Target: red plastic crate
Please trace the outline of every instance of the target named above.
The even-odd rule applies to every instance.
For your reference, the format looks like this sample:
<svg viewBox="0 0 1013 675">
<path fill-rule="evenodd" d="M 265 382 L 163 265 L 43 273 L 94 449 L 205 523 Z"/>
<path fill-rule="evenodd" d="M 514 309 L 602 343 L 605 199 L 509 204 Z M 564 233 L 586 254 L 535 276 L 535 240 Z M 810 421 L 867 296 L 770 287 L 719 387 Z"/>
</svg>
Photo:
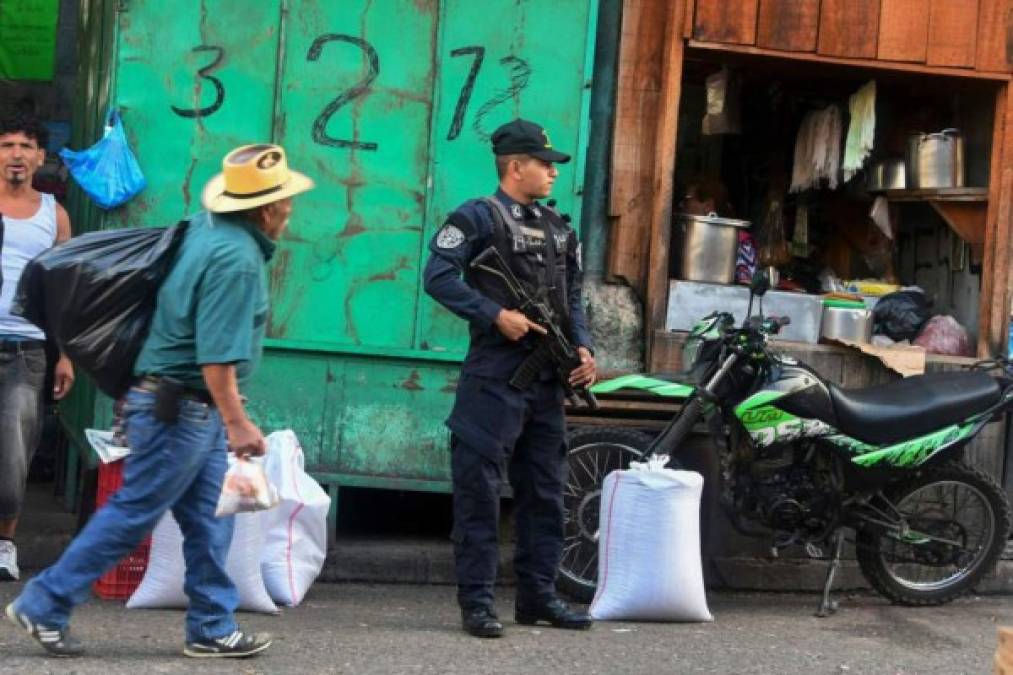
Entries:
<svg viewBox="0 0 1013 675">
<path fill-rule="evenodd" d="M 116 566 L 101 577 L 94 585 L 94 591 L 101 599 L 116 599 L 120 600 L 129 598 L 142 580 L 148 564 L 151 540 L 149 536 L 132 552 L 123 558 Z M 101 465 L 98 472 L 98 487 L 96 497 L 96 507 L 101 508 L 122 485 L 123 460 Z"/>
</svg>

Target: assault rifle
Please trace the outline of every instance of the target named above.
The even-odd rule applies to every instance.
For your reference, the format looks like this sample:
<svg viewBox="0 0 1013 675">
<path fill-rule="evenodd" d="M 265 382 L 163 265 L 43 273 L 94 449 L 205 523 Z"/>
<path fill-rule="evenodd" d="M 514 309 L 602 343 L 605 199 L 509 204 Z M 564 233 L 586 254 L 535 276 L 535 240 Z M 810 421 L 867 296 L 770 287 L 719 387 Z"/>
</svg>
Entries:
<svg viewBox="0 0 1013 675">
<path fill-rule="evenodd" d="M 471 268 L 481 270 L 500 278 L 518 305 L 517 309 L 531 320 L 546 329 L 547 333 L 539 339 L 536 347 L 511 376 L 509 384 L 518 390 L 526 390 L 544 369 L 551 367 L 556 369 L 568 401 L 575 406 L 582 400 L 592 409 L 599 408 L 595 396 L 585 386 L 580 386 L 575 390 L 569 381 L 570 372 L 582 364 L 577 350 L 564 332 L 548 303 L 532 297 L 513 273 L 497 249 L 491 246 L 479 254 L 470 264 Z"/>
</svg>

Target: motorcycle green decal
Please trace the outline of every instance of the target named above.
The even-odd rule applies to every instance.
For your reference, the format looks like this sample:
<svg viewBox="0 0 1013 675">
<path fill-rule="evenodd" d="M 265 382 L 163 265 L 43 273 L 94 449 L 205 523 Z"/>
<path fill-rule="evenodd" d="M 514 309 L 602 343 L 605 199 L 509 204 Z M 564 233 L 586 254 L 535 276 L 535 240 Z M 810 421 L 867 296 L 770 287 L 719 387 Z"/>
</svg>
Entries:
<svg viewBox="0 0 1013 675">
<path fill-rule="evenodd" d="M 803 419 L 774 407 L 771 403 L 785 395 L 781 392 L 758 392 L 736 407 L 735 413 L 757 445 L 763 447 L 804 437 L 817 437 L 826 435 L 835 431 L 828 425 L 819 420 Z"/>
<path fill-rule="evenodd" d="M 769 391 L 761 391 L 752 395 L 735 407 L 735 414 L 743 423 L 747 429 L 769 426 L 768 421 L 786 421 L 795 417 L 775 408 L 769 404 L 785 395 L 781 392 Z"/>
<path fill-rule="evenodd" d="M 636 389 L 660 396 L 675 398 L 688 398 L 694 391 L 694 387 L 639 374 L 630 374 L 595 384 L 589 390 L 595 394 L 610 393 L 623 389 Z"/>
<path fill-rule="evenodd" d="M 970 436 L 976 427 L 976 423 L 970 422 L 962 425 L 955 424 L 930 434 L 882 448 L 878 448 L 844 436 L 830 438 L 831 441 L 854 452 L 863 452 L 851 460 L 857 464 L 868 467 L 883 463 L 899 467 L 909 467 L 919 465 L 938 451 Z"/>
</svg>

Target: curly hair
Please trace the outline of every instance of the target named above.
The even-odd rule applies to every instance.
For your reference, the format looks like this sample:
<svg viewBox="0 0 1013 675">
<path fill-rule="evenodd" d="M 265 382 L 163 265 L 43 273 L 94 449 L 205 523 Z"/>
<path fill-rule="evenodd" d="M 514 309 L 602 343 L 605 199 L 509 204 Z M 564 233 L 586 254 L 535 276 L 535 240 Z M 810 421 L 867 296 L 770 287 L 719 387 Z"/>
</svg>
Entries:
<svg viewBox="0 0 1013 675">
<path fill-rule="evenodd" d="M 0 114 L 0 136 L 19 132 L 36 141 L 40 148 L 44 148 L 48 145 L 49 133 L 45 126 L 34 116 L 22 112 L 8 111 Z"/>
</svg>

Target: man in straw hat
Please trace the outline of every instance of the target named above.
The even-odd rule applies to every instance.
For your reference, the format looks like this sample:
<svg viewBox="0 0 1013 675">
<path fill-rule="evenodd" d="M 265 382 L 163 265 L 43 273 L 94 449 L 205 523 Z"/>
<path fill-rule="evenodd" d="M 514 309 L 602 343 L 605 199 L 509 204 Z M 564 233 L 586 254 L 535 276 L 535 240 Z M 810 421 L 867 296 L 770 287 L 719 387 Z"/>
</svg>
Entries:
<svg viewBox="0 0 1013 675">
<path fill-rule="evenodd" d="M 263 434 L 247 417 L 239 391 L 258 363 L 268 308 L 266 265 L 292 213 L 292 197 L 313 187 L 312 180 L 289 169 L 283 149 L 275 144 L 238 147 L 223 159 L 223 172 L 208 182 L 201 198 L 206 209 L 191 219 L 173 266 L 160 289 L 150 329 L 134 368 L 138 379 L 125 398 L 127 435 L 132 452 L 126 460 L 123 487 L 97 512 L 56 563 L 31 580 L 6 610 L 7 618 L 30 633 L 50 654 L 73 657 L 83 653 L 82 644 L 68 633 L 71 609 L 88 597 L 91 584 L 142 541 L 169 508 L 184 535 L 185 591 L 189 598 L 184 655 L 195 657 L 245 657 L 261 652 L 272 643 L 269 635 L 243 633 L 233 617 L 239 602 L 238 592 L 224 569 L 233 530 L 233 517 L 214 517 L 227 466 L 227 448 L 238 455 L 261 455 L 266 451 Z"/>
</svg>

